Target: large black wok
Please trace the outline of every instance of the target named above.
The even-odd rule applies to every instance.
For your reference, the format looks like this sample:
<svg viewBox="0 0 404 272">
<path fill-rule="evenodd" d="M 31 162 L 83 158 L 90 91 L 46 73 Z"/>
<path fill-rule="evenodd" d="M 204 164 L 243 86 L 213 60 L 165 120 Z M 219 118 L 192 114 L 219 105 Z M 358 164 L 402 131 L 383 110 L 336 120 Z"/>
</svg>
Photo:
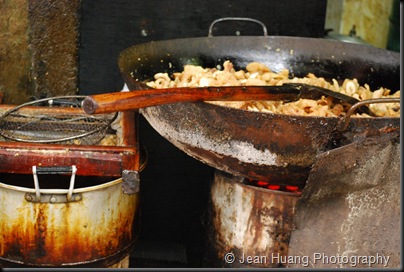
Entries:
<svg viewBox="0 0 404 272">
<path fill-rule="evenodd" d="M 335 130 L 339 118 L 305 117 L 253 112 L 224 107 L 202 102 L 195 103 L 179 103 L 145 108 L 140 111 L 152 126 L 163 136 L 189 155 L 215 168 L 237 175 L 284 184 L 303 185 L 306 179 L 317 154 L 355 140 L 358 137 L 387 133 L 399 129 L 399 118 L 353 118 L 348 128 L 341 133 Z M 357 78 L 361 84 L 368 83 L 372 88 L 387 87 L 395 91 L 400 89 L 400 62 L 399 53 L 371 47 L 323 39 L 288 37 L 257 37 L 243 36 L 241 37 L 216 37 L 169 40 L 136 45 L 123 51 L 119 57 L 119 66 L 127 85 L 132 89 L 137 87 L 136 81 L 150 80 L 156 72 L 182 72 L 184 64 L 195 64 L 207 67 L 215 67 L 222 64 L 226 60 L 231 60 L 239 70 L 252 61 L 262 62 L 276 72 L 287 67 L 293 76 L 304 76 L 310 72 L 330 80 L 334 78 L 341 81 L 346 78 Z"/>
</svg>

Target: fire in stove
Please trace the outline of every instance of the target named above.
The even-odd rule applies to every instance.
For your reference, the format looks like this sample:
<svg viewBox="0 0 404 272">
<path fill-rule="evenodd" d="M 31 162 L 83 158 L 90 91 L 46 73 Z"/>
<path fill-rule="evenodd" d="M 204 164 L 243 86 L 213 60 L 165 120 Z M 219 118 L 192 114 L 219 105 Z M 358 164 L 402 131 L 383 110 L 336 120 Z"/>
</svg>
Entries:
<svg viewBox="0 0 404 272">
<path fill-rule="evenodd" d="M 287 185 L 275 183 L 267 182 L 268 181 L 257 180 L 245 178 L 243 182 L 243 184 L 247 185 L 266 189 L 274 191 L 280 191 L 284 192 L 295 193 L 299 195 L 302 193 L 303 187 L 299 186 L 291 185 Z"/>
</svg>

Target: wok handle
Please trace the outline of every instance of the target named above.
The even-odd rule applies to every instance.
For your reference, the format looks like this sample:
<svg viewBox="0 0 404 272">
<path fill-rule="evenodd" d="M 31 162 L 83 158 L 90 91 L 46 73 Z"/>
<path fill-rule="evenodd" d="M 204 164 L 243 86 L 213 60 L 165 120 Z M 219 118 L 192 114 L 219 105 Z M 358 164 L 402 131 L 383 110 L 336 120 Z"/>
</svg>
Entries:
<svg viewBox="0 0 404 272">
<path fill-rule="evenodd" d="M 287 101 L 295 101 L 299 99 L 301 93 L 299 89 L 286 86 L 222 86 L 220 87 L 199 87 L 191 88 L 189 87 L 141 90 L 126 92 L 116 92 L 89 96 L 84 99 L 82 106 L 85 112 L 88 114 L 111 113 L 112 112 L 134 110 L 147 107 L 180 102 L 215 101 L 243 101 L 264 100 Z"/>
<path fill-rule="evenodd" d="M 216 23 L 224 21 L 246 21 L 256 23 L 262 26 L 263 30 L 263 36 L 267 36 L 267 29 L 264 23 L 256 19 L 249 18 L 243 17 L 223 17 L 225 18 L 220 18 L 213 21 L 210 26 L 209 28 L 208 37 L 213 37 L 213 27 Z"/>
</svg>

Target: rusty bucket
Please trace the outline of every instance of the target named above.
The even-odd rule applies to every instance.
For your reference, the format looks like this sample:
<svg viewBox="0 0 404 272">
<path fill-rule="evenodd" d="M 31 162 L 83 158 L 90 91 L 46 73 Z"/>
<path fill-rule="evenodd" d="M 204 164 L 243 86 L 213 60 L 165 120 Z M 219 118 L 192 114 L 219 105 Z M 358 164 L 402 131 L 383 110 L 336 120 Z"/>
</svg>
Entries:
<svg viewBox="0 0 404 272">
<path fill-rule="evenodd" d="M 296 204 L 300 194 L 289 192 L 270 190 L 252 186 L 243 183 L 244 178 L 235 176 L 216 170 L 214 181 L 211 188 L 211 203 L 209 211 L 209 249 L 210 259 L 213 267 L 238 268 L 271 268 L 284 267 L 283 260 L 288 254 L 289 242 L 293 226 L 293 218 Z"/>
<path fill-rule="evenodd" d="M 133 247 L 137 231 L 135 224 L 138 220 L 137 215 L 139 200 L 138 194 L 125 194 L 122 189 L 122 178 L 114 179 L 103 177 L 85 177 L 75 176 L 74 165 L 61 174 L 61 168 L 55 170 L 47 168 L 47 175 L 39 175 L 43 169 L 33 169 L 33 175 L 0 174 L 0 267 L 112 267 L 117 263 L 127 260 L 130 251 Z"/>
</svg>

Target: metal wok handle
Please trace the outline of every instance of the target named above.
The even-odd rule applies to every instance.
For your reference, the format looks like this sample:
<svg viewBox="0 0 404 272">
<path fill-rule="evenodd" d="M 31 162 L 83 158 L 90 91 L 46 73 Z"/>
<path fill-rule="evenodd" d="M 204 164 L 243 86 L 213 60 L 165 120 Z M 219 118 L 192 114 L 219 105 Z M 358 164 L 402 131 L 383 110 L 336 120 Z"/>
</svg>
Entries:
<svg viewBox="0 0 404 272">
<path fill-rule="evenodd" d="M 247 21 L 251 22 L 256 23 L 262 26 L 263 30 L 263 36 L 267 36 L 267 29 L 265 25 L 265 24 L 258 20 L 250 18 L 240 17 L 223 17 L 225 18 L 220 18 L 213 21 L 210 26 L 209 28 L 208 37 L 213 37 L 212 31 L 213 33 L 213 27 L 216 23 L 224 21 Z"/>
<path fill-rule="evenodd" d="M 337 128 L 338 131 L 342 131 L 346 130 L 350 122 L 352 114 L 359 108 L 365 105 L 377 103 L 400 103 L 400 98 L 381 98 L 377 99 L 373 99 L 363 100 L 356 103 L 347 111 L 347 114 L 338 121 Z"/>
</svg>

